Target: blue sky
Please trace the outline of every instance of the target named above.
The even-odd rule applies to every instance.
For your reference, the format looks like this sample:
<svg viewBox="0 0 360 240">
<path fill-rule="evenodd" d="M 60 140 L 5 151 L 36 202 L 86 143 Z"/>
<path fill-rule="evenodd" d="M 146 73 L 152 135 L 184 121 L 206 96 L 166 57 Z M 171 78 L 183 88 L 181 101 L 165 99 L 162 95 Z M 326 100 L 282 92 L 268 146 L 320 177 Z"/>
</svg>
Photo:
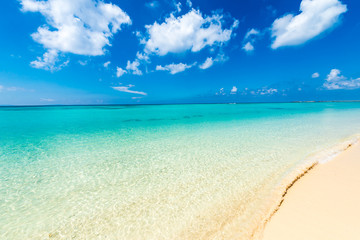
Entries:
<svg viewBox="0 0 360 240">
<path fill-rule="evenodd" d="M 197 0 L 188 1 L 157 0 L 153 1 L 125 0 L 100 1 L 96 0 L 10 0 L 0 2 L 0 30 L 2 34 L 0 41 L 0 105 L 84 104 L 188 103 L 231 102 L 271 102 L 321 100 L 360 100 L 359 39 L 360 35 L 359 0 L 261 0 L 223 1 Z"/>
</svg>

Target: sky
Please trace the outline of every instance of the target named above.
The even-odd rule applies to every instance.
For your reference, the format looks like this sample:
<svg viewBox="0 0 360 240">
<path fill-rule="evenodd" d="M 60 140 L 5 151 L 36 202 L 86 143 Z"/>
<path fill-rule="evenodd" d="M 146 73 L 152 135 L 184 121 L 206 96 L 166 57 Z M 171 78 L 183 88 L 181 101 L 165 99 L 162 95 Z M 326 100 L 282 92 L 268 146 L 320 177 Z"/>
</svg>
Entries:
<svg viewBox="0 0 360 240">
<path fill-rule="evenodd" d="M 0 2 L 0 105 L 152 104 L 184 103 L 276 102 L 344 100 L 360 100 L 360 70 L 359 65 L 360 43 L 360 2 L 356 0 L 212 0 L 62 0 L 8 0 Z"/>
</svg>

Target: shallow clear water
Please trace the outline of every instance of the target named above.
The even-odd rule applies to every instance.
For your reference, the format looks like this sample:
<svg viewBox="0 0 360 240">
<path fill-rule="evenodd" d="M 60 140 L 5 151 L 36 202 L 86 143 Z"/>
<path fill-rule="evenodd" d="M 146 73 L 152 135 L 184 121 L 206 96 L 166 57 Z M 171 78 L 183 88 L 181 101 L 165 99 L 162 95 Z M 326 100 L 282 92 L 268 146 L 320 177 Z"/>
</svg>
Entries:
<svg viewBox="0 0 360 240">
<path fill-rule="evenodd" d="M 264 213 L 275 188 L 287 175 L 316 152 L 330 148 L 360 132 L 360 103 L 284 103 L 274 104 L 124 106 L 50 107 L 0 107 L 0 239 L 214 239 L 231 238 L 248 239 Z"/>
</svg>

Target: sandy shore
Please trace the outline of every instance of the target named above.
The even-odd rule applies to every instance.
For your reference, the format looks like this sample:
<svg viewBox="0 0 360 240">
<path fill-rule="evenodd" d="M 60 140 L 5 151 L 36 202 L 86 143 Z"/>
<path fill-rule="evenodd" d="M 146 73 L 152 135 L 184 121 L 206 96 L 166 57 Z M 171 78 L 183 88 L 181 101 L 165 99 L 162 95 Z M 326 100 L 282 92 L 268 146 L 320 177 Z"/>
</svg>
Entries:
<svg viewBox="0 0 360 240">
<path fill-rule="evenodd" d="M 360 144 L 356 144 L 341 154 L 331 161 L 324 164 L 319 164 L 312 169 L 289 189 L 284 201 L 277 212 L 273 216 L 268 223 L 265 228 L 263 240 L 347 240 L 360 239 Z"/>
</svg>

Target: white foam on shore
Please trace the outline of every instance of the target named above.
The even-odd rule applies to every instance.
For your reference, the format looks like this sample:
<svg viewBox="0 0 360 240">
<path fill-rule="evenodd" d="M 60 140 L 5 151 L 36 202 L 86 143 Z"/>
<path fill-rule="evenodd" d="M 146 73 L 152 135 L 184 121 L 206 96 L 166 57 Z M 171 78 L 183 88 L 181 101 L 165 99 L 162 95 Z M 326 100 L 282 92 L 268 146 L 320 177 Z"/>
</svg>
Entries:
<svg viewBox="0 0 360 240">
<path fill-rule="evenodd" d="M 350 139 L 345 141 L 340 144 L 339 144 L 332 148 L 317 154 L 318 162 L 318 163 L 322 164 L 327 163 L 327 162 L 332 160 L 341 153 L 346 150 L 353 145 L 358 144 L 360 140 L 360 135 L 356 135 Z"/>
</svg>

